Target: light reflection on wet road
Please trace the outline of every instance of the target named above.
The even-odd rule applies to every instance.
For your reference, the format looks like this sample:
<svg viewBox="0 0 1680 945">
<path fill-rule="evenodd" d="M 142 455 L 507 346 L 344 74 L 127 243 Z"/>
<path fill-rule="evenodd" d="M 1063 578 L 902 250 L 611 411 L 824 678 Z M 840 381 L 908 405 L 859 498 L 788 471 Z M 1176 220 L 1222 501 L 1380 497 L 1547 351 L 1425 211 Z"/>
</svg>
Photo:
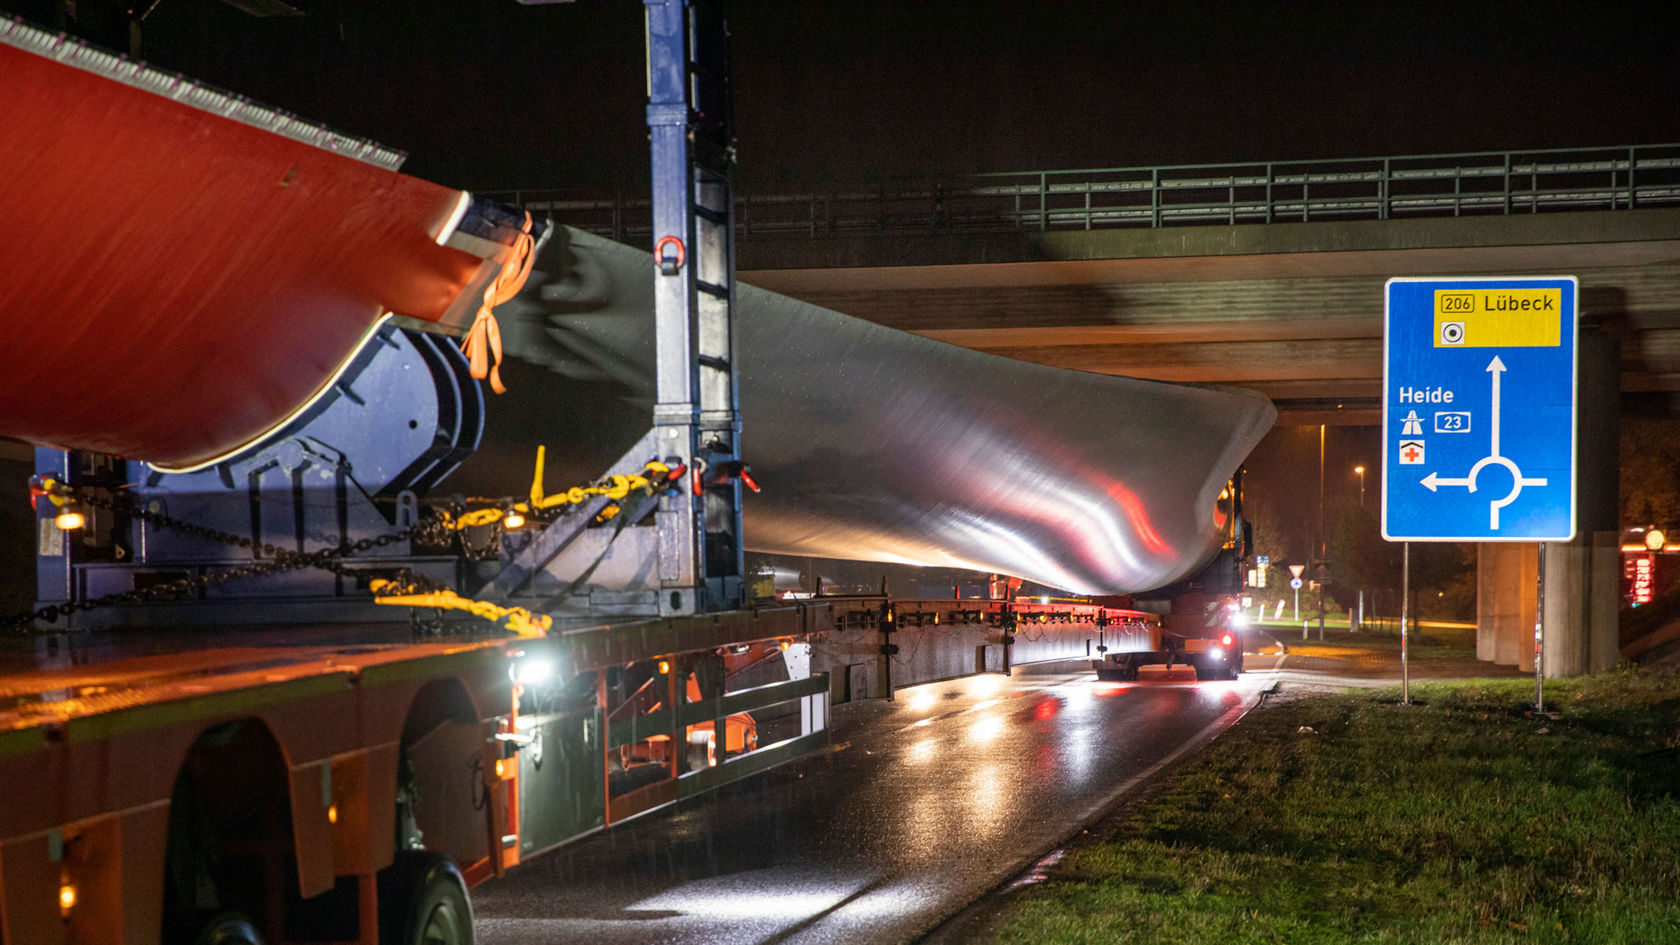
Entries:
<svg viewBox="0 0 1680 945">
<path fill-rule="evenodd" d="M 889 943 L 909 940 L 1030 864 L 1106 803 L 1116 790 L 1216 722 L 1252 702 L 1270 674 L 1246 673 L 1238 682 L 1195 682 L 1190 672 L 1146 676 L 1140 683 L 1098 683 L 1084 662 L 1018 668 L 1012 677 L 984 676 L 900 690 L 894 702 L 874 701 L 836 707 L 833 738 L 839 750 L 791 765 L 573 844 L 473 891 L 482 945 L 550 945 L 554 943 Z"/>
</svg>

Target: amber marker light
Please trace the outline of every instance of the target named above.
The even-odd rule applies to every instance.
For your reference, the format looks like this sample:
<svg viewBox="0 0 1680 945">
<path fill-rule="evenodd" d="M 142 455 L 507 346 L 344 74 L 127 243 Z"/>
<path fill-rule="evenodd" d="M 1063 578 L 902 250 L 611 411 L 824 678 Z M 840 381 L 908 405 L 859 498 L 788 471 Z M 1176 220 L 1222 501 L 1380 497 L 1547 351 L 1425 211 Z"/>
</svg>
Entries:
<svg viewBox="0 0 1680 945">
<path fill-rule="evenodd" d="M 525 524 L 526 520 L 524 515 L 517 511 L 509 511 L 503 516 L 502 523 L 505 529 L 513 530 L 521 528 Z"/>
<path fill-rule="evenodd" d="M 330 824 L 336 824 L 339 818 L 338 809 L 336 804 L 328 807 L 327 812 L 327 818 Z"/>
<path fill-rule="evenodd" d="M 669 661 L 665 660 L 661 660 L 658 664 L 658 673 L 662 675 L 669 674 L 671 667 Z"/>
<path fill-rule="evenodd" d="M 85 525 L 85 517 L 81 512 L 74 509 L 66 509 L 58 514 L 54 520 L 56 526 L 61 530 L 68 531 L 79 529 Z"/>
<path fill-rule="evenodd" d="M 66 881 L 61 884 L 58 895 L 58 901 L 61 914 L 67 918 L 77 902 L 77 891 L 74 885 Z"/>
</svg>

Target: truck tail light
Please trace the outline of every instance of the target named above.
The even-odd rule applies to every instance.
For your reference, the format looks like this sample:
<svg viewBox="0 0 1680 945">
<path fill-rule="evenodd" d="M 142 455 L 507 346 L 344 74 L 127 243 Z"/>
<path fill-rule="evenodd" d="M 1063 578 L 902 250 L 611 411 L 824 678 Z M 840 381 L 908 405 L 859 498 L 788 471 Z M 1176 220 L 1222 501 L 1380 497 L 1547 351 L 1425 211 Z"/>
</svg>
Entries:
<svg viewBox="0 0 1680 945">
<path fill-rule="evenodd" d="M 1221 644 L 1228 647 L 1232 645 L 1234 639 L 1232 634 L 1226 633 L 1221 636 Z"/>
</svg>

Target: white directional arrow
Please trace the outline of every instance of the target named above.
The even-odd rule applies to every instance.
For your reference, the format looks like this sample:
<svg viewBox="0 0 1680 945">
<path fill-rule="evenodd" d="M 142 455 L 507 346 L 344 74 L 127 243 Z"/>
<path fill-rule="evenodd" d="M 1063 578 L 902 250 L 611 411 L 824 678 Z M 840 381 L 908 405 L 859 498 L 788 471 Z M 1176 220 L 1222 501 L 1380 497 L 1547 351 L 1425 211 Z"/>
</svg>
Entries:
<svg viewBox="0 0 1680 945">
<path fill-rule="evenodd" d="M 1491 457 L 1500 457 L 1500 397 L 1501 375 L 1506 371 L 1506 367 L 1496 354 L 1486 369 L 1492 375 L 1491 422 Z"/>
<path fill-rule="evenodd" d="M 1474 481 L 1468 478 L 1457 478 L 1441 477 L 1432 472 L 1419 483 L 1434 493 L 1439 486 L 1445 485 L 1452 486 L 1466 486 L 1469 492 L 1476 492 L 1476 487 Z"/>
<path fill-rule="evenodd" d="M 1512 490 L 1503 498 L 1490 501 L 1489 516 L 1491 530 L 1497 531 L 1499 527 L 1499 510 L 1513 503 L 1524 486 L 1546 486 L 1547 478 L 1524 477 L 1516 463 L 1500 454 L 1499 432 L 1500 428 L 1500 397 L 1501 375 L 1508 369 L 1496 354 L 1485 370 L 1491 374 L 1492 393 L 1491 442 L 1491 453 L 1473 465 L 1465 478 L 1442 477 L 1432 472 L 1419 482 L 1433 493 L 1441 486 L 1463 486 L 1470 494 L 1477 491 L 1476 480 L 1481 470 L 1491 464 L 1506 467 L 1513 477 Z"/>
</svg>

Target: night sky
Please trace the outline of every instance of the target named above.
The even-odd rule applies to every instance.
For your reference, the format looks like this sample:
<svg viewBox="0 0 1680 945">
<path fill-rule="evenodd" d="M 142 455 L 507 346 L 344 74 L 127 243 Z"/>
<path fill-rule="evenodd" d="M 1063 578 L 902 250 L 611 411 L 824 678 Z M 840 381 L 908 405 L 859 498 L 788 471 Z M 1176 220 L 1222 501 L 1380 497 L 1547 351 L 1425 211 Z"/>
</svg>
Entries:
<svg viewBox="0 0 1680 945">
<path fill-rule="evenodd" d="M 748 192 L 800 182 L 966 172 L 1656 143 L 1680 141 L 1680 41 L 1651 5 L 1509 3 L 1168 4 L 737 0 L 731 5 L 741 185 Z M 646 187 L 641 4 L 632 0 L 590 0 L 528 7 L 509 0 L 420 1 L 291 0 L 310 16 L 256 19 L 216 0 L 160 0 L 141 27 L 144 59 L 411 153 L 408 173 L 468 189 Z M 111 46 L 126 46 L 126 24 L 114 0 L 81 0 L 70 26 Z M 46 0 L 0 0 L 0 7 L 51 23 L 57 4 Z"/>
</svg>

